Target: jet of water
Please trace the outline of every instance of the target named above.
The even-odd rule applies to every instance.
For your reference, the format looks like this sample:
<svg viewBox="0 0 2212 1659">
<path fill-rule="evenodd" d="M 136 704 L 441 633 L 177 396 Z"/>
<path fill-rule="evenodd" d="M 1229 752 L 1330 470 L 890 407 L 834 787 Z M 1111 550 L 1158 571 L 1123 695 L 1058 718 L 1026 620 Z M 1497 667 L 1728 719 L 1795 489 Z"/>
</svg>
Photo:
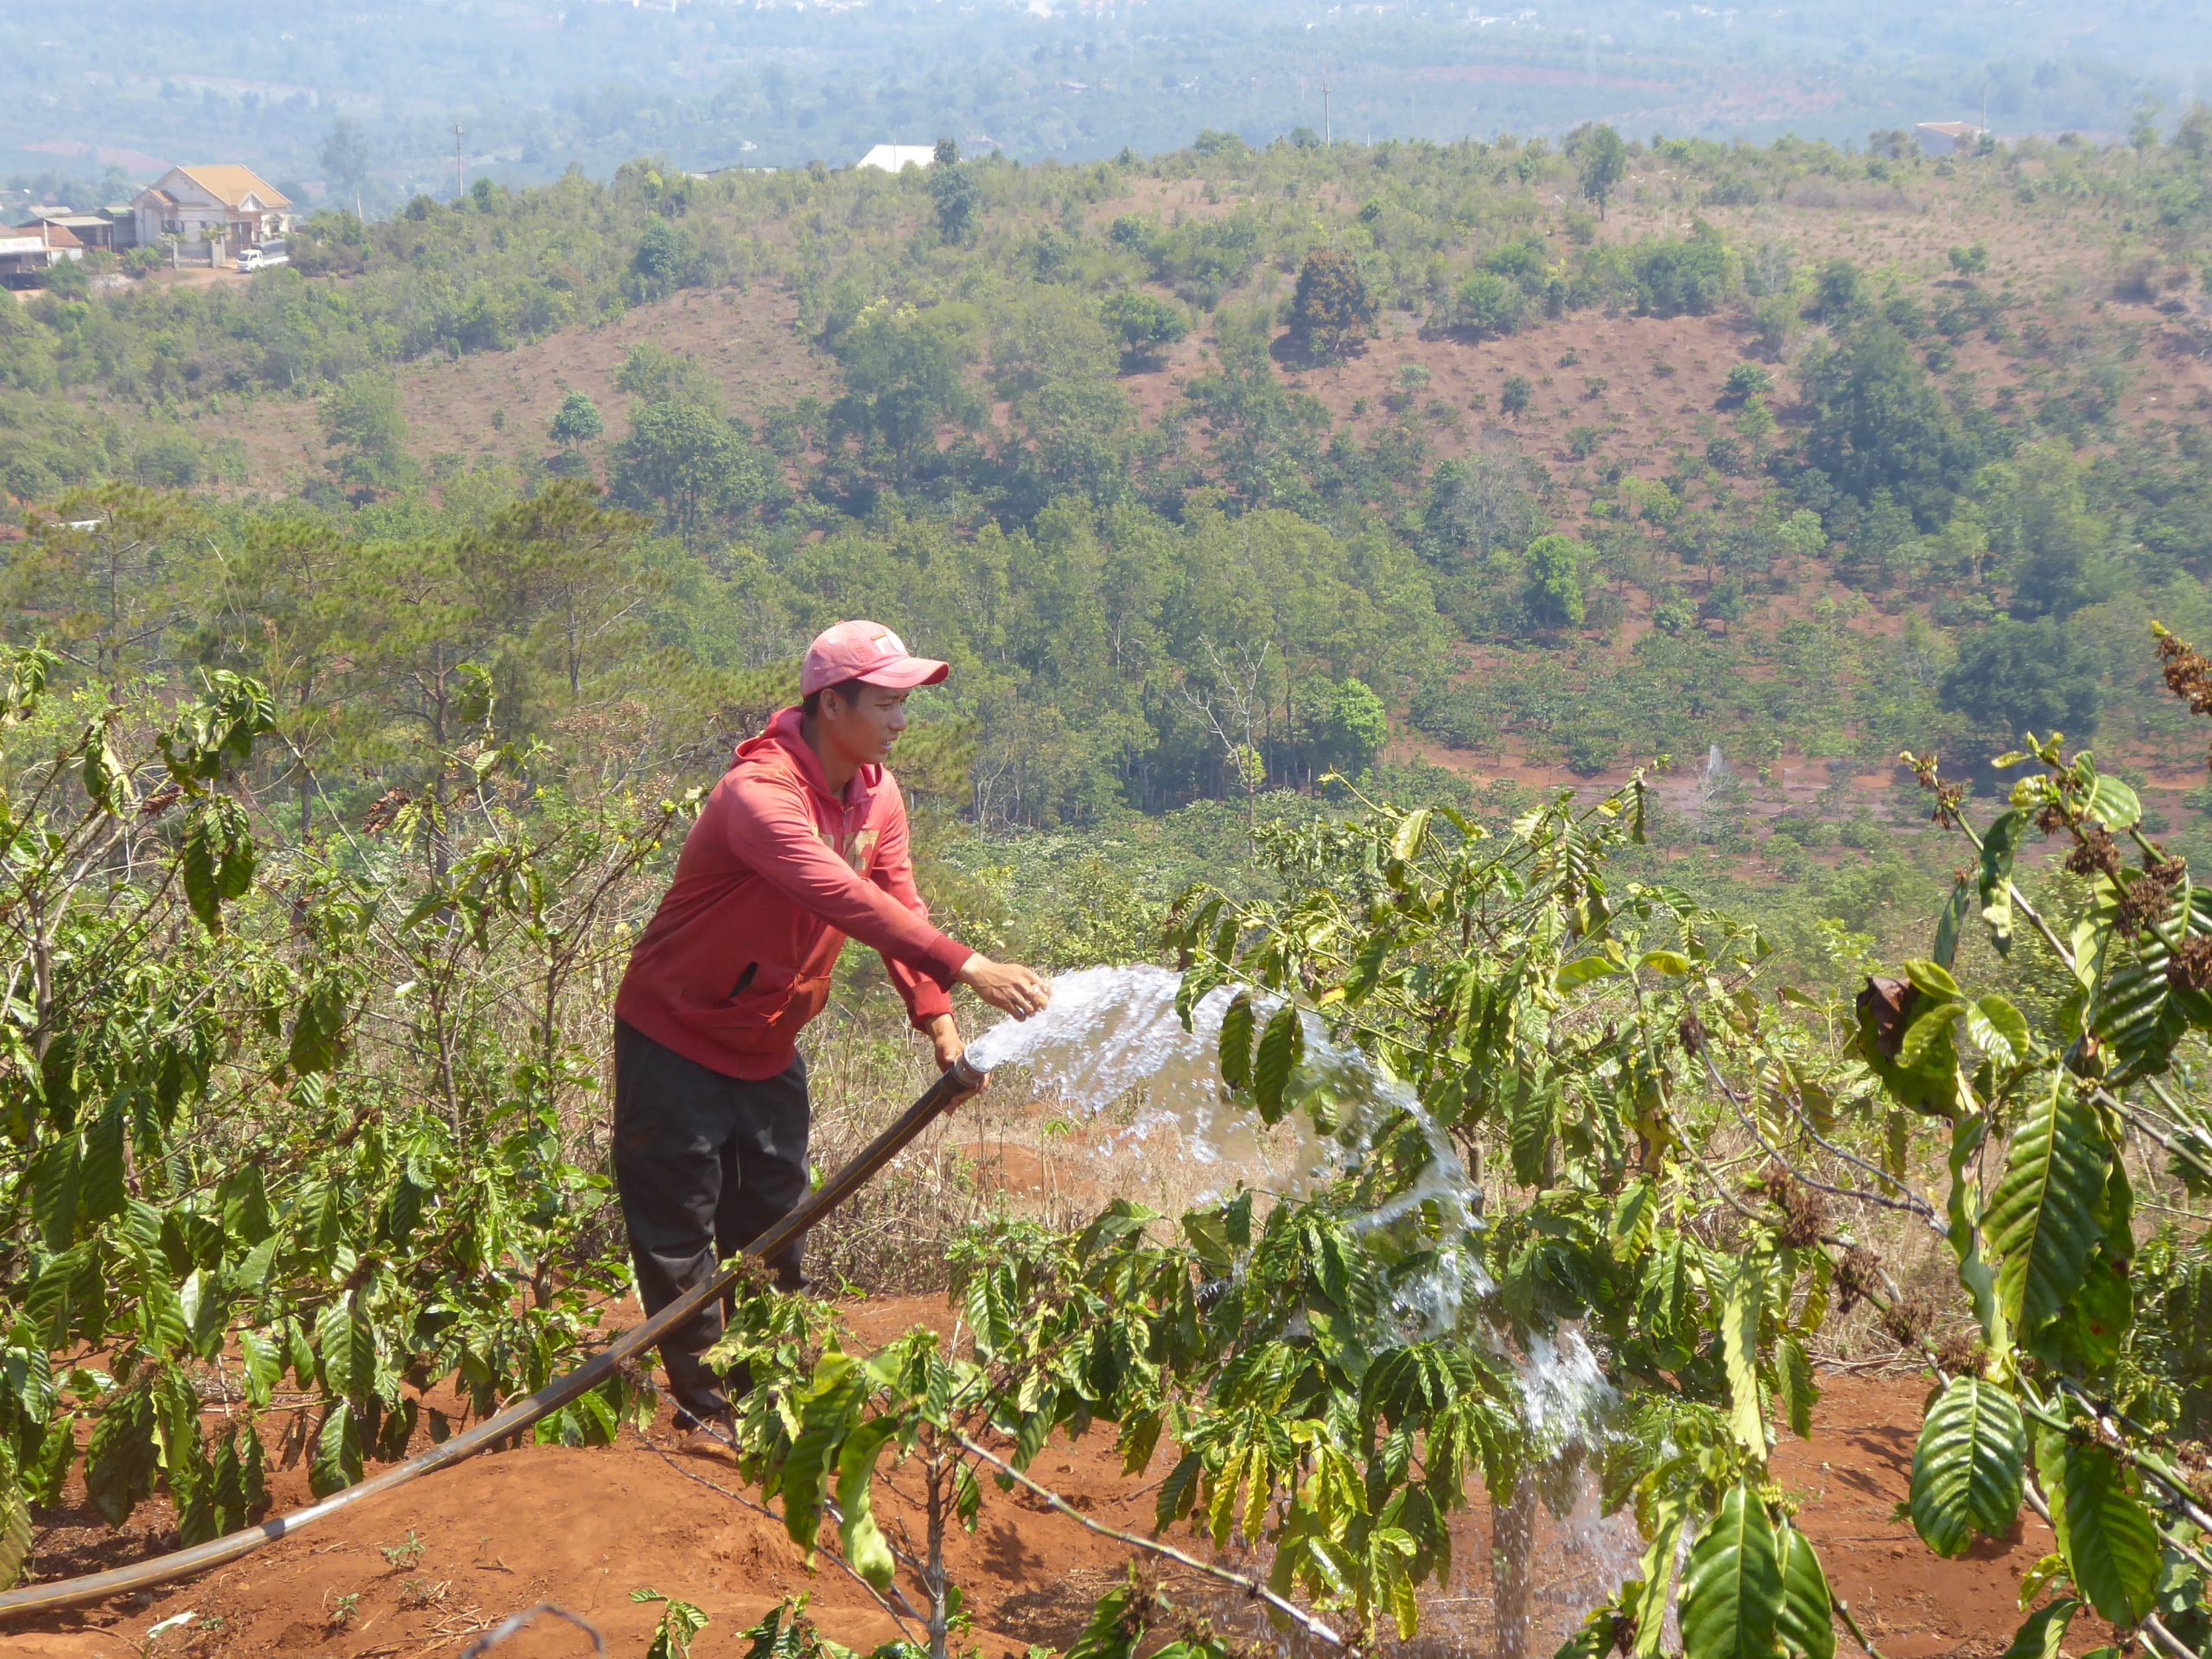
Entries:
<svg viewBox="0 0 2212 1659">
<path fill-rule="evenodd" d="M 1131 1108 L 1116 1142 L 1170 1141 L 1177 1154 L 1235 1179 L 1295 1192 L 1360 1170 L 1381 1130 L 1411 1119 L 1428 1145 L 1429 1160 L 1414 1179 L 1351 1224 L 1357 1231 L 1388 1228 L 1419 1217 L 1434 1238 L 1433 1264 L 1400 1291 L 1397 1311 L 1404 1339 L 1415 1341 L 1459 1329 L 1493 1288 L 1478 1254 L 1483 1198 L 1448 1135 L 1426 1116 L 1413 1090 L 1357 1049 L 1332 1040 L 1316 1015 L 1304 1014 L 1304 1053 L 1294 1086 L 1297 1138 L 1287 1168 L 1281 1143 L 1262 1144 L 1255 1114 L 1223 1090 L 1217 1058 L 1222 1017 L 1236 990 L 1218 988 L 1195 1005 L 1189 1030 L 1175 1011 L 1179 976 L 1164 967 L 1089 967 L 1058 976 L 1048 1009 L 1026 1021 L 1003 1020 L 979 1034 L 967 1052 L 978 1068 L 1024 1067 L 1037 1087 L 1092 1122 L 1113 1108 Z M 1642 1546 L 1631 1519 L 1599 1515 L 1596 1472 L 1617 1396 L 1581 1332 L 1565 1327 L 1511 1341 L 1493 1329 L 1484 1338 L 1514 1369 L 1533 1463 L 1542 1466 L 1555 1520 L 1545 1529 L 1541 1597 L 1559 1635 L 1632 1573 Z M 1262 1021 L 1281 1001 L 1255 994 Z"/>
</svg>

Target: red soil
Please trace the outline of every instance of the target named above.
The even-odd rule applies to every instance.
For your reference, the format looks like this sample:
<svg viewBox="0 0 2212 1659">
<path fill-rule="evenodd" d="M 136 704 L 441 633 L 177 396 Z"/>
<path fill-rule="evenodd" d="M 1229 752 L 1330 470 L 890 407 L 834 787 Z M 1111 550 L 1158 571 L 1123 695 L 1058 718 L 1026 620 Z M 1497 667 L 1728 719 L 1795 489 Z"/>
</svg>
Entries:
<svg viewBox="0 0 2212 1659">
<path fill-rule="evenodd" d="M 645 1587 L 697 1603 L 714 1621 L 694 1649 L 701 1659 L 740 1653 L 737 1635 L 787 1595 L 807 1592 L 824 1632 L 864 1649 L 898 1633 L 893 1618 L 825 1557 L 810 1574 L 778 1521 L 758 1508 L 717 1465 L 668 1455 L 628 1433 L 613 1448 L 588 1451 L 536 1446 L 481 1459 L 344 1512 L 308 1533 L 202 1579 L 92 1611 L 44 1619 L 0 1639 L 0 1653 L 25 1659 L 81 1659 L 145 1650 L 147 1630 L 188 1611 L 196 1618 L 153 1640 L 155 1656 L 333 1655 L 334 1659 L 423 1659 L 457 1654 L 475 1631 L 548 1599 L 590 1621 L 618 1656 L 643 1650 L 654 1612 L 629 1596 Z M 1930 1556 L 1891 1513 L 1905 1495 L 1924 1385 L 1916 1378 L 1827 1376 L 1812 1441 L 1785 1443 L 1775 1459 L 1778 1477 L 1802 1502 L 1799 1521 L 1820 1548 L 1835 1591 L 1892 1659 L 2000 1654 L 2019 1618 L 2013 1599 L 2018 1575 L 2051 1546 L 2047 1532 L 2030 1518 L 2012 1539 L 1948 1563 Z M 1019 1659 L 1033 1643 L 1065 1648 L 1081 1627 L 1092 1599 L 1116 1578 L 1129 1553 L 1020 1495 L 988 1492 L 979 1532 L 953 1535 L 949 1565 L 968 1593 L 978 1659 Z M 1054 1440 L 1033 1465 L 1034 1477 L 1103 1524 L 1142 1532 L 1151 1516 L 1150 1472 L 1122 1477 L 1106 1431 L 1077 1441 Z M 1458 1582 L 1432 1594 L 1433 1637 L 1474 1655 L 1489 1653 L 1488 1517 L 1479 1499 L 1462 1524 Z M 859 1302 L 847 1311 L 860 1346 L 887 1341 L 918 1321 L 949 1327 L 951 1313 L 934 1298 Z M 574 1630 L 547 1623 L 502 1645 L 503 1658 L 550 1659 L 588 1650 Z M 172 1546 L 159 1505 L 150 1505 L 98 1556 L 107 1562 Z M 912 1471 L 899 1471 L 879 1491 L 886 1526 L 920 1529 Z M 305 1500 L 303 1470 L 289 1470 L 273 1480 L 282 1508 Z M 1533 1647 L 1548 1653 L 1560 1634 L 1539 1630 Z"/>
</svg>

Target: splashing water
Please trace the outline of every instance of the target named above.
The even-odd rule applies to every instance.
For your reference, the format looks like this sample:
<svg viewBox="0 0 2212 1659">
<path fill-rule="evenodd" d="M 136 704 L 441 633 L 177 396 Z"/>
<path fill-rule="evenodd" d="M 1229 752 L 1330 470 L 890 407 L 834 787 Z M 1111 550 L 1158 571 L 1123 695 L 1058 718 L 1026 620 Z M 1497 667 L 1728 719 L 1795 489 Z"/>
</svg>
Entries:
<svg viewBox="0 0 2212 1659">
<path fill-rule="evenodd" d="M 1187 1031 L 1175 1010 L 1179 976 L 1158 966 L 1090 967 L 1057 976 L 1049 1008 L 1027 1021 L 1001 1020 L 969 1044 L 969 1058 L 980 1068 L 1026 1067 L 1039 1089 L 1094 1124 L 1111 1109 L 1128 1108 L 1127 1120 L 1108 1138 L 1110 1147 L 1162 1147 L 1221 1179 L 1293 1194 L 1360 1171 L 1382 1128 L 1411 1119 L 1428 1143 L 1429 1161 L 1413 1183 L 1351 1223 L 1356 1230 L 1382 1230 L 1421 1215 L 1437 1242 L 1432 1266 L 1400 1292 L 1397 1309 L 1407 1340 L 1436 1336 L 1458 1326 L 1464 1311 L 1493 1288 L 1477 1252 L 1483 1199 L 1450 1140 L 1423 1112 L 1413 1090 L 1357 1050 L 1332 1041 L 1317 1017 L 1306 1014 L 1295 1110 L 1276 1131 L 1265 1130 L 1251 1110 L 1224 1097 L 1217 1058 L 1220 1023 L 1235 990 L 1219 988 L 1197 1003 Z M 1533 1590 L 1519 1635 L 1530 1649 L 1557 1639 L 1634 1570 L 1642 1543 L 1627 1515 L 1601 1516 L 1596 1471 L 1617 1398 L 1593 1352 L 1577 1330 L 1529 1336 L 1516 1352 L 1499 1336 L 1495 1350 L 1513 1366 L 1548 1522 L 1536 1526 L 1529 1560 L 1520 1565 Z M 1255 996 L 1262 1021 L 1277 1001 Z M 1218 1185 L 1198 1201 L 1227 1196 Z M 1455 1645 L 1474 1646 L 1471 1630 Z"/>
<path fill-rule="evenodd" d="M 1323 1148 L 1296 1123 L 1268 1134 L 1250 1112 L 1223 1101 L 1217 1056 L 1221 1020 L 1233 994 L 1218 990 L 1193 1009 L 1192 1029 L 1186 1031 L 1174 1008 L 1179 977 L 1164 968 L 1090 967 L 1056 977 L 1048 1009 L 1026 1021 L 1001 1020 L 968 1045 L 968 1059 L 986 1071 L 1015 1065 L 1027 1069 L 1038 1088 L 1080 1117 L 1095 1123 L 1111 1109 L 1127 1104 L 1128 1118 L 1104 1137 L 1113 1150 L 1154 1147 L 1202 1167 L 1209 1179 L 1300 1191 L 1323 1166 Z M 1219 1184 L 1199 1195 L 1199 1202 L 1214 1202 L 1226 1194 Z"/>
<path fill-rule="evenodd" d="M 1414 1335 L 1433 1335 L 1450 1326 L 1468 1299 L 1485 1295 L 1491 1286 L 1469 1245 L 1481 1226 L 1480 1196 L 1448 1138 L 1427 1118 L 1411 1089 L 1357 1051 L 1331 1041 L 1317 1017 L 1303 1016 L 1304 1054 L 1296 1084 L 1298 1110 L 1269 1133 L 1249 1109 L 1224 1100 L 1217 1058 L 1222 1019 L 1236 991 L 1219 988 L 1197 1003 L 1187 1031 L 1175 1010 L 1179 976 L 1166 968 L 1090 967 L 1058 976 L 1047 1010 L 1027 1021 L 1001 1020 L 969 1046 L 970 1062 L 985 1070 L 1019 1065 L 1068 1107 L 1094 1121 L 1110 1106 L 1135 1098 L 1131 1121 L 1112 1138 L 1119 1146 L 1164 1143 L 1191 1162 L 1279 1192 L 1302 1192 L 1331 1178 L 1357 1173 L 1376 1131 L 1406 1116 L 1419 1126 L 1429 1146 L 1429 1162 L 1414 1183 L 1351 1223 L 1357 1231 L 1390 1227 L 1427 1208 L 1434 1211 L 1440 1245 L 1431 1272 L 1401 1292 L 1401 1309 Z M 1262 1021 L 1280 1001 L 1265 995 L 1255 998 Z M 1218 1187 L 1202 1195 L 1202 1203 L 1227 1196 Z"/>
</svg>

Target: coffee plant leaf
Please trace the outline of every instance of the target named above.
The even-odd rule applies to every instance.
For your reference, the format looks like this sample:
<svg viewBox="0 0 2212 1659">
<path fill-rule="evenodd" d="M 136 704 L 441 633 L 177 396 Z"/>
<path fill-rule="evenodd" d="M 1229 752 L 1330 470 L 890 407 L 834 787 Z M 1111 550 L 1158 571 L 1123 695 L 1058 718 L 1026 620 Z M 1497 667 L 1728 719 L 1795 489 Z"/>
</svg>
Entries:
<svg viewBox="0 0 2212 1659">
<path fill-rule="evenodd" d="M 1686 1659 L 1777 1659 L 1777 1628 L 1783 1590 L 1777 1538 L 1760 1498 L 1748 1483 L 1729 1488 L 1713 1519 L 1698 1537 L 1682 1573 L 1680 1624 Z"/>
<path fill-rule="evenodd" d="M 838 1454 L 836 1486 L 841 1545 L 848 1563 L 878 1592 L 887 1589 L 894 1578 L 897 1566 L 873 1511 L 873 1485 L 879 1453 L 899 1433 L 900 1422 L 893 1416 L 872 1418 L 847 1438 Z"/>
<path fill-rule="evenodd" d="M 2063 1637 L 2082 1604 L 2075 1598 L 2062 1596 L 2031 1613 L 2015 1633 L 2001 1659 L 2062 1659 Z"/>
<path fill-rule="evenodd" d="M 2085 1276 L 2101 1232 L 2097 1212 L 2111 1151 L 2101 1123 L 2085 1094 L 2063 1072 L 2054 1071 L 2049 1089 L 2037 1089 L 2011 1139 L 2000 1179 L 1990 1198 L 1984 1227 L 1998 1256 L 1997 1294 L 2004 1312 L 2016 1331 L 2031 1332 L 2065 1315 Z"/>
<path fill-rule="evenodd" d="M 1913 1525 L 1924 1542 L 1940 1557 L 1963 1555 L 1975 1535 L 1999 1538 L 2010 1533 L 2021 1503 L 2028 1446 L 2023 1416 L 2012 1396 L 2002 1388 L 1974 1376 L 1955 1377 L 1929 1407 L 1916 1448 L 1908 1504 Z"/>
<path fill-rule="evenodd" d="M 2052 1511 L 2053 1529 L 2070 1579 L 2101 1617 L 2116 1626 L 2133 1627 L 2152 1608 L 2160 1573 L 2161 1550 L 2152 1516 L 2132 1491 L 2124 1465 L 2106 1446 L 2074 1440 L 2064 1431 L 2045 1428 L 2037 1435 L 2036 1467 Z"/>
<path fill-rule="evenodd" d="M 1785 1525 L 1777 1529 L 1782 1563 L 1783 1593 L 1777 1617 L 1777 1632 L 1785 1653 L 1796 1659 L 1833 1659 L 1835 1645 L 1832 1598 L 1825 1574 L 1811 1541 L 1797 1529 Z"/>
<path fill-rule="evenodd" d="M 1287 1092 L 1305 1046 L 1301 1015 L 1295 1005 L 1286 1000 L 1270 1016 L 1260 1039 L 1253 1080 L 1255 1100 L 1263 1122 L 1272 1124 L 1280 1121 L 1287 1107 Z"/>
</svg>

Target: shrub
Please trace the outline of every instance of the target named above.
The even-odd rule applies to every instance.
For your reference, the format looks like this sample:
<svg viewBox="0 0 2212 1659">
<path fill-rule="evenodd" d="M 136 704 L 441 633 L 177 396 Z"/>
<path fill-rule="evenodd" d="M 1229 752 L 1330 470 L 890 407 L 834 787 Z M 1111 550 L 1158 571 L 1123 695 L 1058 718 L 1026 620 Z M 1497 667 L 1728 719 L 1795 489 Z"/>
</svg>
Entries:
<svg viewBox="0 0 2212 1659">
<path fill-rule="evenodd" d="M 1732 367 L 1724 383 L 1723 395 L 1730 400 L 1739 401 L 1772 392 L 1776 385 L 1770 371 L 1758 364 L 1744 361 Z"/>
<path fill-rule="evenodd" d="M 569 391 L 550 425 L 550 435 L 553 441 L 572 449 L 603 435 L 604 423 L 593 399 L 579 390 Z"/>
<path fill-rule="evenodd" d="M 1944 707 L 1964 716 L 1981 733 L 1999 742 L 2012 742 L 2031 731 L 2044 739 L 2059 731 L 2078 741 L 2094 734 L 2101 691 L 2095 663 L 2063 624 L 2050 617 L 2030 622 L 2001 617 L 1963 642 L 1956 666 L 1942 678 L 1938 693 Z"/>
<path fill-rule="evenodd" d="M 1581 543 L 1555 533 L 1541 537 L 1530 543 L 1524 556 L 1525 577 L 1522 598 L 1530 615 L 1541 625 L 1550 626 L 1579 626 L 1586 615 L 1583 576 L 1590 550 Z"/>
<path fill-rule="evenodd" d="M 1332 249 L 1319 249 L 1308 256 L 1300 270 L 1292 309 L 1291 334 L 1309 357 L 1330 361 L 1343 357 L 1372 332 L 1376 314 L 1375 302 L 1357 264 L 1344 254 Z"/>
<path fill-rule="evenodd" d="M 1501 388 L 1500 409 L 1507 416 L 1516 418 L 1530 408 L 1533 397 L 1533 385 L 1525 375 L 1515 374 L 1507 377 Z"/>
<path fill-rule="evenodd" d="M 1152 295 L 1133 290 L 1122 290 L 1108 296 L 1101 306 L 1101 318 L 1109 333 L 1119 340 L 1125 358 L 1140 362 L 1157 362 L 1160 350 L 1183 339 L 1188 334 L 1188 320 L 1182 309 Z"/>
<path fill-rule="evenodd" d="M 1527 308 L 1527 296 L 1520 287 L 1496 271 L 1479 269 L 1464 280 L 1457 289 L 1453 311 L 1454 325 L 1479 338 L 1510 334 L 1518 327 Z"/>
</svg>

